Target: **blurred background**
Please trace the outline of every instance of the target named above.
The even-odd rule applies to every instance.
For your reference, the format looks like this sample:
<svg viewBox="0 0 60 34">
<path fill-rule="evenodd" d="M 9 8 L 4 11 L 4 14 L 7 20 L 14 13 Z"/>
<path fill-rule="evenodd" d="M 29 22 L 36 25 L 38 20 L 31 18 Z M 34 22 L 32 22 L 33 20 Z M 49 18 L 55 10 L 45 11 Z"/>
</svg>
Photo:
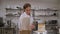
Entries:
<svg viewBox="0 0 60 34">
<path fill-rule="evenodd" d="M 32 7 L 31 8 L 31 13 L 34 19 L 34 22 L 33 22 L 36 26 L 37 27 L 33 30 L 33 34 L 60 34 L 60 0 L 0 0 L 0 34 L 18 34 L 18 20 L 20 16 L 23 12 L 23 5 L 26 3 L 30 3 Z"/>
</svg>

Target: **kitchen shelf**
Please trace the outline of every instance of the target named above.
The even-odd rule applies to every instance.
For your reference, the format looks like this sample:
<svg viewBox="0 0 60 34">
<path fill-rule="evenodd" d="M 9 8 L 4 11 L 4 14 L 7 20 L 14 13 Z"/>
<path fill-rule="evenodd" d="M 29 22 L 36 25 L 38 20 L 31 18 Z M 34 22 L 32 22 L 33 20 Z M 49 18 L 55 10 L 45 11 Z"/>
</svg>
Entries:
<svg viewBox="0 0 60 34">
<path fill-rule="evenodd" d="M 33 12 L 33 14 L 32 13 L 33 17 L 37 17 L 38 18 L 38 17 L 52 17 L 53 18 L 53 17 L 58 17 L 58 13 L 57 12 L 58 10 L 57 9 L 50 9 L 50 8 L 47 8 L 47 9 L 37 9 L 37 10 L 36 9 L 32 9 L 33 10 L 32 12 Z M 34 19 L 35 20 L 35 18 Z M 46 11 L 46 12 L 45 11 Z M 37 12 L 37 13 L 36 13 Z M 45 13 L 44 12 L 45 12 Z M 52 12 L 52 13 L 51 13 Z M 39 20 L 39 19 L 38 19 Z"/>
<path fill-rule="evenodd" d="M 6 8 L 6 13 L 10 12 L 14 13 L 12 12 L 18 12 L 19 14 L 20 10 L 21 9 L 18 9 Z"/>
<path fill-rule="evenodd" d="M 44 24 L 47 25 L 58 25 L 56 24 Z"/>
<path fill-rule="evenodd" d="M 33 11 L 59 11 L 55 9 L 46 8 L 48 9 L 30 9 Z M 17 7 L 18 9 L 23 10 L 21 7 Z"/>
<path fill-rule="evenodd" d="M 34 17 L 56 17 L 58 16 L 50 15 L 41 15 L 37 16 Z"/>
<path fill-rule="evenodd" d="M 18 16 L 11 14 L 6 14 L 6 17 L 21 17 L 17 15 Z"/>
<path fill-rule="evenodd" d="M 21 13 L 19 13 L 20 11 L 20 9 L 16 9 L 10 8 L 6 8 L 6 15 L 4 16 L 9 17 L 20 17 Z M 16 14 L 13 12 L 18 12 Z M 8 12 L 8 10 L 9 10 L 9 11 Z M 11 13 L 10 14 L 10 12 L 11 12 Z"/>
<path fill-rule="evenodd" d="M 57 10 L 53 10 L 43 9 L 39 9 L 37 10 L 32 10 L 35 11 L 59 11 Z"/>
<path fill-rule="evenodd" d="M 6 8 L 6 10 L 20 10 L 18 9 Z"/>
</svg>

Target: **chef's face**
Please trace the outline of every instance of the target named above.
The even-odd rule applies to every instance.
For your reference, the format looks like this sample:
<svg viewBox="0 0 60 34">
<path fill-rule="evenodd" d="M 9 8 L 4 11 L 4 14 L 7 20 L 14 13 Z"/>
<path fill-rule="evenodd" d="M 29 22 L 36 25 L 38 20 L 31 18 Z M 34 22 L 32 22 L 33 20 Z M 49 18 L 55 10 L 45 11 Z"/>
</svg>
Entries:
<svg viewBox="0 0 60 34">
<path fill-rule="evenodd" d="M 28 15 L 30 15 L 31 7 L 27 7 L 25 10 Z"/>
</svg>

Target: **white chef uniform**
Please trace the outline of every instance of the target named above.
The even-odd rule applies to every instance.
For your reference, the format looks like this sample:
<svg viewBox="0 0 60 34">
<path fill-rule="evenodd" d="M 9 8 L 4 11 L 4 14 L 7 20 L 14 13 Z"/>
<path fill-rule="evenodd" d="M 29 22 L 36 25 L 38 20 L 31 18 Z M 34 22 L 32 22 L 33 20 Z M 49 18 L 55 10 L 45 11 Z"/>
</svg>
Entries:
<svg viewBox="0 0 60 34">
<path fill-rule="evenodd" d="M 27 18 L 30 18 L 30 25 L 33 23 L 34 20 L 33 20 L 33 17 L 26 14 L 26 12 L 25 12 L 21 14 L 20 18 L 19 17 L 18 27 L 20 31 L 23 29 L 23 30 L 25 29 L 25 30 L 27 30 L 27 28 L 23 28 L 24 27 L 26 26 L 25 24 L 27 23 L 24 24 L 25 26 L 22 26 L 22 22 L 24 22 L 22 21 L 23 18 L 27 17 Z M 21 28 L 22 28 L 22 29 Z"/>
</svg>

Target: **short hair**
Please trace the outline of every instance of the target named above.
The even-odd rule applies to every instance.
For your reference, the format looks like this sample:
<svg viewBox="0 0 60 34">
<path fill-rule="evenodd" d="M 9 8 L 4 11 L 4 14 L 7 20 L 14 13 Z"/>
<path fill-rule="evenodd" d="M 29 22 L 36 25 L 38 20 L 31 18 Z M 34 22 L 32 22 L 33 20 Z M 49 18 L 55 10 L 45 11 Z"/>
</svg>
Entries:
<svg viewBox="0 0 60 34">
<path fill-rule="evenodd" d="M 27 7 L 31 7 L 31 4 L 27 3 L 25 5 L 24 3 L 23 9 L 26 9 Z"/>
</svg>

